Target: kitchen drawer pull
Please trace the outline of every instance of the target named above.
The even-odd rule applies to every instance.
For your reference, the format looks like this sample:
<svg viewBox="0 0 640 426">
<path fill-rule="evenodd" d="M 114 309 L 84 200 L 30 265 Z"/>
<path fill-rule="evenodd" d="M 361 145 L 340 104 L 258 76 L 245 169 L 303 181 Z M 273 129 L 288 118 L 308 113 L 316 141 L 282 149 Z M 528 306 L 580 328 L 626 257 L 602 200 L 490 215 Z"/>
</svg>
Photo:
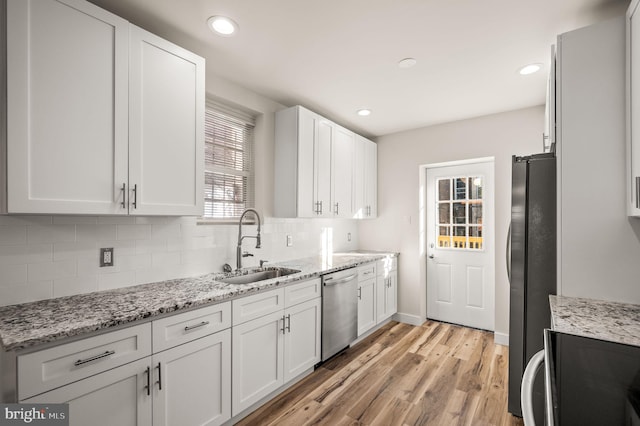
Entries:
<svg viewBox="0 0 640 426">
<path fill-rule="evenodd" d="M 285 333 L 285 316 L 283 315 L 281 319 L 282 321 L 282 328 L 280 330 L 284 335 Z"/>
<path fill-rule="evenodd" d="M 287 316 L 287 325 L 286 327 L 289 333 L 291 332 L 291 316 L 289 313 Z"/>
<path fill-rule="evenodd" d="M 148 397 L 151 393 L 151 367 L 149 366 L 148 365 L 145 372 L 147 376 L 147 383 L 144 389 L 146 389 Z"/>
<path fill-rule="evenodd" d="M 115 351 L 111 350 L 113 351 L 107 351 L 101 354 L 97 355 L 84 359 L 80 359 L 74 362 L 74 366 L 80 366 L 91 362 L 96 361 L 101 359 L 115 354 Z"/>
<path fill-rule="evenodd" d="M 211 322 L 207 321 L 204 321 L 200 323 L 192 326 L 185 326 L 184 329 L 185 332 L 202 327 L 207 325 Z"/>
<path fill-rule="evenodd" d="M 363 272 L 363 275 L 369 275 L 373 273 L 373 269 Z"/>
<path fill-rule="evenodd" d="M 640 208 L 640 177 L 636 177 L 635 180 L 636 180 L 635 184 L 636 182 L 636 208 Z"/>
<path fill-rule="evenodd" d="M 358 299 L 361 300 L 362 298 L 362 287 L 358 287 Z"/>
<path fill-rule="evenodd" d="M 337 201 L 335 204 L 335 215 L 339 215 L 339 204 Z"/>
</svg>

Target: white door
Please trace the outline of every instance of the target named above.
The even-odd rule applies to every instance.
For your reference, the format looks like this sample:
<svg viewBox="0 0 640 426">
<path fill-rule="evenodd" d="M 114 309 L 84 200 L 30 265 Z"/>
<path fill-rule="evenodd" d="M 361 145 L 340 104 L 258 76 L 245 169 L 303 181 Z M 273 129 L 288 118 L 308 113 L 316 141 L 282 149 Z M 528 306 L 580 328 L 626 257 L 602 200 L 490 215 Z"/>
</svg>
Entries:
<svg viewBox="0 0 640 426">
<path fill-rule="evenodd" d="M 12 0 L 7 3 L 7 149 L 8 209 L 10 213 L 126 214 L 123 186 L 127 181 L 127 167 L 128 25 L 126 21 L 87 2 L 68 0 Z"/>
<path fill-rule="evenodd" d="M 217 426 L 228 420 L 231 416 L 231 330 L 227 329 L 159 353 L 153 356 L 154 378 L 153 422 L 155 426 Z"/>
<path fill-rule="evenodd" d="M 19 402 L 27 404 L 34 403 L 69 403 L 69 425 L 74 426 L 110 426 L 114 425 L 125 426 L 152 426 L 152 398 L 147 393 L 148 376 L 146 371 L 151 359 L 148 357 L 110 370 Z"/>
<path fill-rule="evenodd" d="M 130 214 L 143 215 L 202 215 L 204 199 L 204 85 L 205 63 L 203 58 L 131 24 L 130 30 L 129 143 L 129 202 Z"/>
<path fill-rule="evenodd" d="M 494 330 L 494 295 L 495 291 L 494 252 L 494 163 L 492 159 L 478 162 L 453 165 L 437 165 L 427 168 L 426 188 L 427 202 L 427 318 L 489 330 Z"/>
</svg>

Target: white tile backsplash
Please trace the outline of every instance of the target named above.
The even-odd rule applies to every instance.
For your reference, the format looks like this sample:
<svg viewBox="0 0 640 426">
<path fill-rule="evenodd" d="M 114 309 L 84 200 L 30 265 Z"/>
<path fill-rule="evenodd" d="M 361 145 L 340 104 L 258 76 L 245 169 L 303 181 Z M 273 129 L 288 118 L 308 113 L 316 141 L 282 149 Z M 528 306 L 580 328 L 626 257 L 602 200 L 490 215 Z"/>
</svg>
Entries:
<svg viewBox="0 0 640 426">
<path fill-rule="evenodd" d="M 221 271 L 223 263 L 228 263 L 235 269 L 238 226 L 234 224 L 216 225 L 198 224 L 196 218 L 111 216 L 105 217 L 77 216 L 0 216 L 0 306 L 49 298 L 65 296 Z M 321 254 L 326 228 L 330 228 L 334 252 L 358 249 L 357 221 L 351 220 L 295 219 L 265 218 L 262 229 L 262 249 L 255 249 L 255 239 L 246 238 L 242 248 L 255 256 L 242 259 L 245 267 L 258 265 L 261 259 L 276 262 Z M 101 268 L 99 264 L 99 251 L 101 247 L 114 247 L 114 266 Z M 244 225 L 243 235 L 255 235 L 256 225 Z M 293 247 L 286 247 L 286 235 L 293 236 Z M 347 241 L 348 232 L 352 235 L 351 242 Z"/>
</svg>

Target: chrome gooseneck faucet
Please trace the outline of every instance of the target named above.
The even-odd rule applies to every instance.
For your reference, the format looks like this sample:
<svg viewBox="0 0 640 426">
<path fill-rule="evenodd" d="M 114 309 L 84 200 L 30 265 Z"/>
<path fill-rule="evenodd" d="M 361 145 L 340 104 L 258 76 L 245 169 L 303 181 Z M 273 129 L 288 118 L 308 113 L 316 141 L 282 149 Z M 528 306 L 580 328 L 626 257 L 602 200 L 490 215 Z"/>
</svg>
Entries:
<svg viewBox="0 0 640 426">
<path fill-rule="evenodd" d="M 238 270 L 242 268 L 242 257 L 253 256 L 249 253 L 243 254 L 242 251 L 242 240 L 245 238 L 256 238 L 256 248 L 261 248 L 261 237 L 260 233 L 261 229 L 261 219 L 259 214 L 254 208 L 249 208 L 244 210 L 239 220 L 239 225 L 237 247 L 237 268 Z M 253 236 L 242 236 L 242 223 L 245 216 L 249 212 L 253 213 L 257 220 L 258 224 L 257 231 L 257 235 Z"/>
</svg>

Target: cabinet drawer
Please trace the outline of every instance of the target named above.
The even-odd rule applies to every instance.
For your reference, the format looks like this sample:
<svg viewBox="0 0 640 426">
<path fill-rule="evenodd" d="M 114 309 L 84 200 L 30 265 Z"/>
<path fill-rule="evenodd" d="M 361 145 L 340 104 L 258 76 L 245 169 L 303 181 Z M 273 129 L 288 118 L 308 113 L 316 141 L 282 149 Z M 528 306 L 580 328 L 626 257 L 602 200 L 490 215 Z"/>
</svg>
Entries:
<svg viewBox="0 0 640 426">
<path fill-rule="evenodd" d="M 378 276 L 388 277 L 391 271 L 397 270 L 397 257 L 393 256 L 390 256 L 383 259 L 377 261 L 377 270 Z"/>
<path fill-rule="evenodd" d="M 153 335 L 153 352 L 155 353 L 222 330 L 231 327 L 231 302 L 226 302 L 153 321 L 152 325 Z"/>
<path fill-rule="evenodd" d="M 319 278 L 309 280 L 301 283 L 292 285 L 284 288 L 285 293 L 284 297 L 286 307 L 292 306 L 316 298 L 321 297 L 321 279 Z"/>
<path fill-rule="evenodd" d="M 254 295 L 245 297 L 232 301 L 232 311 L 233 325 L 237 325 L 256 318 L 284 309 L 284 289 L 278 289 L 259 293 Z"/>
<path fill-rule="evenodd" d="M 107 370 L 150 355 L 151 351 L 151 324 L 148 323 L 124 329 L 103 334 L 36 352 L 18 356 L 18 396 L 20 400 L 99 373 Z"/>
<path fill-rule="evenodd" d="M 377 268 L 376 262 L 373 262 L 368 264 L 358 267 L 358 277 L 360 281 L 370 279 L 376 277 L 376 266 Z"/>
</svg>

